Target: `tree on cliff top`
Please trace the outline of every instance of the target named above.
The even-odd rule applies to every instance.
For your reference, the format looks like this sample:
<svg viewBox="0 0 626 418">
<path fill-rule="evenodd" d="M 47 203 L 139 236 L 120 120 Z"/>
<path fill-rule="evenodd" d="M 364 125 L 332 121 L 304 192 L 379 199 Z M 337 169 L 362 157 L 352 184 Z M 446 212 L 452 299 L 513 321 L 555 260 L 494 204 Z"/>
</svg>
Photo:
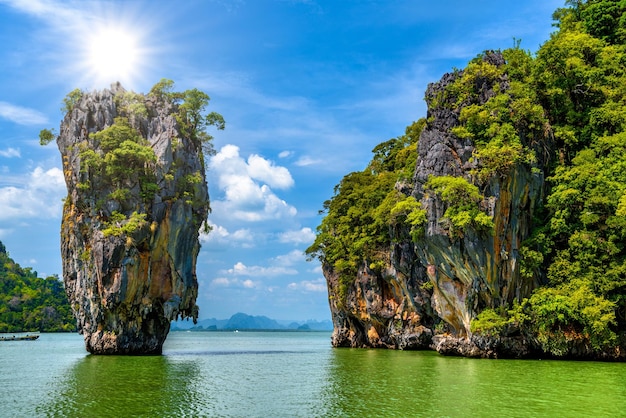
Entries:
<svg viewBox="0 0 626 418">
<path fill-rule="evenodd" d="M 135 210 L 147 212 L 158 189 L 155 176 L 156 156 L 150 143 L 143 136 L 140 121 L 148 117 L 147 102 L 151 100 L 173 109 L 179 133 L 190 140 L 198 154 L 203 170 L 205 166 L 205 156 L 214 155 L 213 138 L 207 131 L 212 126 L 219 130 L 226 128 L 224 118 L 217 112 L 205 112 L 210 100 L 207 94 L 195 88 L 181 92 L 174 91 L 174 81 L 162 78 L 146 95 L 120 90 L 116 91 L 114 99 L 117 116 L 112 124 L 99 131 L 89 134 L 89 140 L 79 144 L 79 152 L 82 180 L 77 186 L 85 196 L 97 203 L 97 209 L 103 209 L 106 200 L 116 201 L 120 207 L 110 212 L 102 212 L 104 219 L 103 226 L 108 235 L 120 236 L 124 230 L 128 235 L 130 224 L 139 229 L 146 226 L 147 222 L 133 222 L 139 219 Z M 197 185 L 203 182 L 204 176 L 194 173 L 176 181 L 176 196 L 195 204 L 201 204 L 195 197 Z M 63 99 L 63 110 L 69 114 L 85 96 L 80 89 L 75 89 Z M 43 129 L 39 135 L 41 145 L 46 145 L 57 137 L 52 129 Z M 139 184 L 142 204 L 132 197 L 131 188 Z M 128 216 L 127 222 L 119 222 L 119 216 Z M 142 219 L 149 218 L 145 212 Z M 164 178 L 172 179 L 169 173 Z M 205 208 L 209 210 L 208 201 Z"/>
<path fill-rule="evenodd" d="M 216 112 L 212 112 L 204 114 L 205 110 L 209 103 L 210 98 L 206 93 L 195 88 L 181 92 L 173 92 L 174 83 L 172 80 L 162 79 L 151 88 L 149 95 L 159 100 L 166 100 L 178 106 L 177 120 L 181 129 L 181 133 L 187 136 L 193 140 L 197 147 L 202 149 L 204 155 L 209 156 L 215 153 L 212 143 L 213 138 L 206 130 L 212 126 L 219 130 L 225 129 L 225 121 L 222 115 Z"/>
</svg>

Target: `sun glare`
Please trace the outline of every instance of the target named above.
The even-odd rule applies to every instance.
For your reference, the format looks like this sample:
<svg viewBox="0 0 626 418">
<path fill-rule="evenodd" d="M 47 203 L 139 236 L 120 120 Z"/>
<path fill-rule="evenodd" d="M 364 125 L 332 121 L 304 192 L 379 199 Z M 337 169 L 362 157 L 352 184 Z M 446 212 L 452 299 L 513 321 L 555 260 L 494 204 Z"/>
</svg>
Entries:
<svg viewBox="0 0 626 418">
<path fill-rule="evenodd" d="M 118 81 L 125 83 L 131 83 L 134 78 L 138 76 L 142 62 L 142 53 L 138 37 L 131 30 L 115 27 L 105 27 L 93 32 L 86 40 L 86 60 L 85 64 L 92 80 L 99 84 L 106 84 Z"/>
</svg>

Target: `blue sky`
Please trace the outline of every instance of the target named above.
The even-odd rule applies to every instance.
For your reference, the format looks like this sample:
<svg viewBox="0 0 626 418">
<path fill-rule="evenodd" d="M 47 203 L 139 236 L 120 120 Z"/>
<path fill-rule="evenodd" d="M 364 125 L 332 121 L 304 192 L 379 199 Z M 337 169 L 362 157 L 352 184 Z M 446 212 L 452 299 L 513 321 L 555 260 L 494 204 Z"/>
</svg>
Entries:
<svg viewBox="0 0 626 418">
<path fill-rule="evenodd" d="M 224 115 L 227 130 L 215 133 L 216 156 L 212 158 L 207 174 L 213 211 L 209 219 L 215 230 L 203 238 L 198 264 L 200 318 L 226 318 L 238 311 L 286 320 L 329 319 L 326 285 L 318 262 L 306 262 L 302 251 L 312 243 L 323 202 L 332 196 L 334 186 L 349 172 L 362 170 L 371 158 L 371 149 L 380 142 L 402 135 L 406 126 L 426 114 L 423 96 L 427 84 L 438 80 L 444 73 L 463 66 L 483 50 L 510 48 L 518 38 L 523 48 L 535 52 L 553 30 L 551 15 L 563 0 L 457 0 L 429 2 L 410 0 L 265 0 L 107 1 L 0 0 L 0 237 L 13 259 L 43 275 L 62 274 L 59 244 L 62 199 L 66 193 L 59 153 L 54 143 L 42 148 L 37 139 L 41 128 L 59 128 L 62 100 L 69 91 L 103 89 L 118 79 L 128 89 L 143 93 L 162 78 L 174 79 L 177 89 L 199 88 L 211 96 L 210 110 Z"/>
</svg>

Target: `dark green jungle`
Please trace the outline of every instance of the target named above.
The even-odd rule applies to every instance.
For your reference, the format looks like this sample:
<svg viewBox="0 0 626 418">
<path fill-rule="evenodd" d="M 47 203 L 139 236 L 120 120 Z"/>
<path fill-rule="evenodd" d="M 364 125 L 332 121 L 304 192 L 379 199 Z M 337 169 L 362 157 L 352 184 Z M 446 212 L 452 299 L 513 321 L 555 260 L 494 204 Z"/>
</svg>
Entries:
<svg viewBox="0 0 626 418">
<path fill-rule="evenodd" d="M 31 331 L 50 332 L 75 331 L 76 323 L 66 296 L 62 281 L 56 276 L 50 276 L 44 279 L 38 277 L 37 272 L 28 267 L 23 268 L 12 260 L 9 256 L 4 245 L 0 241 L 0 333 Z"/>
</svg>

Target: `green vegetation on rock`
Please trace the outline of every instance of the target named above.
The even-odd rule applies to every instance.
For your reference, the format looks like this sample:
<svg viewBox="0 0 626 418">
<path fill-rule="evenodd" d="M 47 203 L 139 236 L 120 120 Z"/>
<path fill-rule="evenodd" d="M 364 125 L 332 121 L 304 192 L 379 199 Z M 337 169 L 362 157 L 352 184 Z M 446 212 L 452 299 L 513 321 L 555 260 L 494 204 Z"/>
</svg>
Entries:
<svg viewBox="0 0 626 418">
<path fill-rule="evenodd" d="M 459 238 L 463 236 L 465 230 L 468 228 L 478 231 L 491 232 L 494 226 L 492 219 L 480 209 L 479 204 L 484 198 L 480 193 L 478 187 L 470 183 L 464 177 L 442 176 L 431 176 L 424 186 L 425 189 L 430 190 L 439 195 L 443 201 L 448 205 L 441 222 L 451 238 Z"/>
<path fill-rule="evenodd" d="M 154 108 L 154 101 L 162 107 L 172 108 L 179 133 L 189 139 L 200 156 L 201 165 L 204 170 L 205 156 L 214 154 L 211 135 L 207 131 L 212 126 L 220 130 L 224 129 L 225 121 L 218 112 L 205 112 L 210 100 L 207 94 L 197 89 L 175 92 L 173 80 L 161 79 L 146 95 L 120 89 L 115 93 L 114 100 L 117 116 L 112 123 L 100 131 L 91 133 L 77 145 L 81 177 L 76 187 L 83 199 L 94 203 L 102 222 L 102 230 L 105 236 L 127 235 L 146 225 L 150 207 L 159 187 L 156 174 L 158 162 L 152 145 L 147 139 L 142 124 L 150 115 L 149 108 Z M 195 206 L 209 204 L 195 194 L 204 182 L 204 177 L 199 171 L 176 179 L 171 199 L 182 199 Z M 64 98 L 62 110 L 69 114 L 85 95 L 80 89 L 75 89 Z M 43 129 L 39 135 L 41 145 L 46 145 L 56 138 L 55 130 Z M 104 209 L 111 200 L 117 202 L 117 207 L 112 212 Z M 170 183 L 175 178 L 171 173 L 163 173 L 163 179 Z M 173 151 L 182 144 L 178 138 L 172 138 Z M 175 170 L 180 161 L 175 160 L 169 170 Z M 142 201 L 137 201 L 137 187 Z M 141 223 L 136 216 L 142 215 Z"/>
<path fill-rule="evenodd" d="M 156 157 L 149 143 L 141 135 L 138 131 L 130 126 L 128 119 L 119 116 L 112 125 L 101 131 L 90 135 L 90 139 L 97 144 L 97 148 L 86 142 L 80 144 L 81 171 L 86 175 L 86 182 L 78 185 L 84 189 L 90 189 L 96 194 L 107 187 L 114 190 L 109 196 L 123 205 L 128 194 L 128 187 L 134 183 L 139 183 L 145 202 L 151 202 L 157 187 L 154 174 L 154 166 L 156 162 Z M 91 185 L 92 180 L 98 184 Z"/>
<path fill-rule="evenodd" d="M 414 168 L 417 155 L 416 143 L 426 120 L 420 120 L 407 128 L 405 135 L 389 140 L 373 149 L 374 156 L 368 167 L 364 171 L 352 173 L 344 177 L 340 184 L 335 187 L 335 196 L 323 204 L 326 215 L 317 230 L 318 234 L 315 241 L 306 251 L 310 257 L 317 257 L 337 273 L 344 288 L 354 279 L 358 269 L 364 262 L 375 267 L 388 263 L 387 251 L 391 242 L 390 229 L 405 220 L 411 224 L 416 234 L 418 230 L 425 221 L 418 202 L 409 200 L 394 188 L 397 182 L 407 182 Z"/>
<path fill-rule="evenodd" d="M 181 92 L 173 92 L 174 81 L 166 79 L 162 79 L 152 87 L 148 95 L 161 101 L 169 102 L 178 107 L 178 112 L 176 116 L 177 121 L 182 134 L 188 136 L 194 143 L 197 148 L 203 151 L 202 155 L 209 156 L 214 154 L 212 142 L 213 137 L 206 130 L 212 126 L 219 130 L 225 129 L 225 121 L 222 115 L 216 112 L 212 112 L 204 114 L 205 110 L 209 103 L 210 97 L 204 92 L 195 88 Z"/>
<path fill-rule="evenodd" d="M 556 355 L 564 355 L 575 345 L 588 344 L 595 350 L 609 350 L 619 343 L 624 344 L 626 329 L 626 253 L 624 242 L 626 235 L 626 197 L 626 106 L 626 71 L 624 65 L 626 58 L 623 25 L 626 20 L 626 2 L 605 1 L 569 2 L 572 7 L 555 12 L 560 28 L 542 47 L 533 61 L 533 76 L 526 85 L 535 89 L 538 104 L 544 109 L 553 135 L 551 175 L 548 179 L 549 193 L 545 198 L 546 217 L 536 225 L 530 245 L 524 248 L 523 273 L 539 275 L 548 281 L 545 287 L 538 288 L 522 307 L 529 320 L 520 323 L 521 328 L 536 339 L 544 351 Z M 613 10 L 601 19 L 596 19 L 598 10 Z M 479 316 L 480 324 L 487 319 Z"/>
</svg>

